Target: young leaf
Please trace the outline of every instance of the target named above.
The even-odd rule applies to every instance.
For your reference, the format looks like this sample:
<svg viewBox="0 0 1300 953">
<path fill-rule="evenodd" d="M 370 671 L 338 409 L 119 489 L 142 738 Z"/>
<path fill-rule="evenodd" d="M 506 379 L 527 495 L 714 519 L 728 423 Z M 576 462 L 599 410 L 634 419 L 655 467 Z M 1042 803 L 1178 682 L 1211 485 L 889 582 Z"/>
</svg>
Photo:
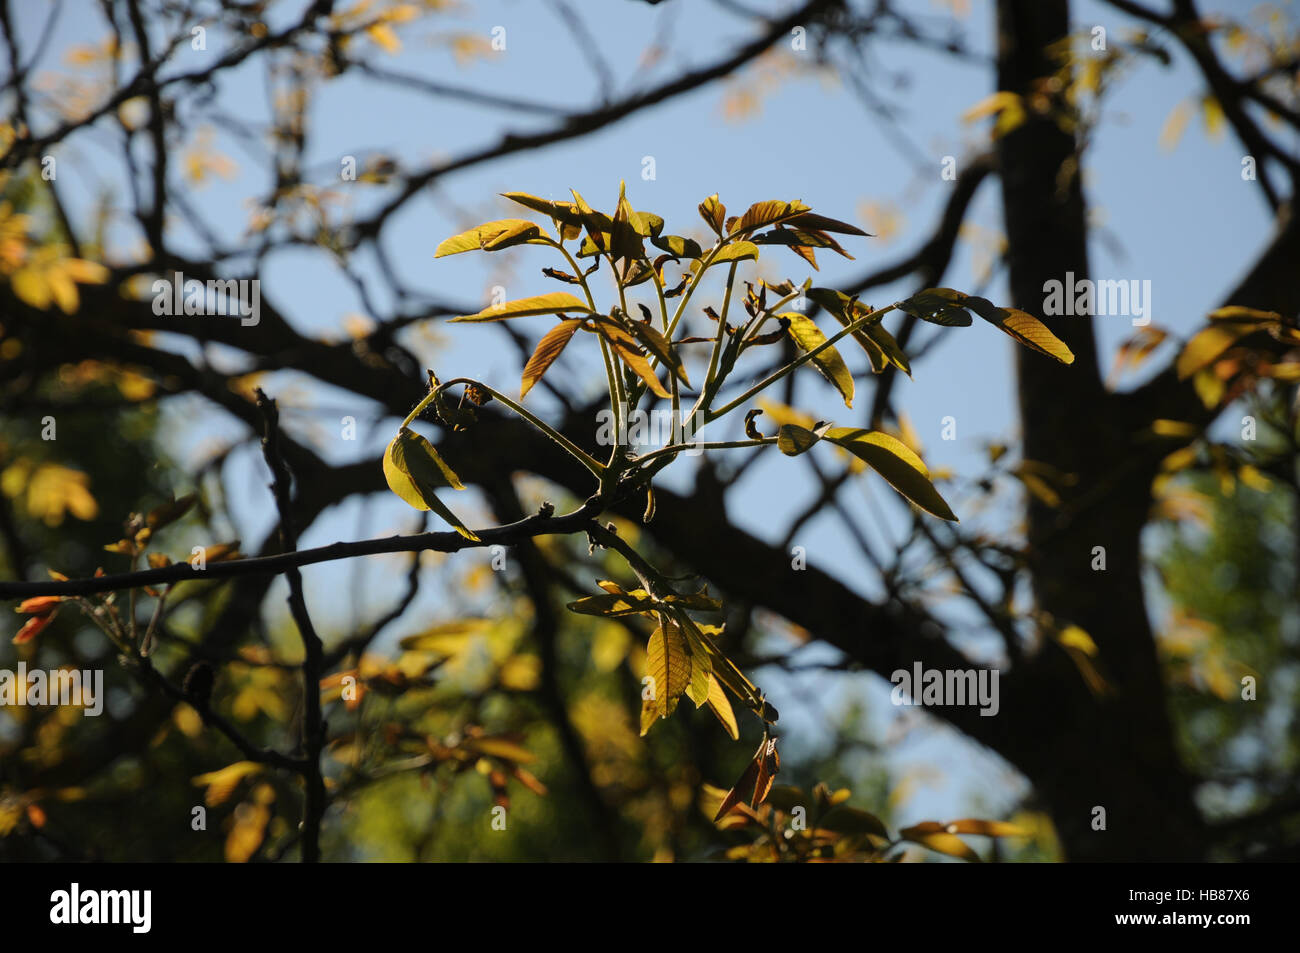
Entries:
<svg viewBox="0 0 1300 953">
<path fill-rule="evenodd" d="M 730 243 L 719 250 L 710 264 L 715 265 L 723 263 L 747 260 L 757 260 L 759 256 L 759 249 L 754 243 L 742 240 Z"/>
<path fill-rule="evenodd" d="M 847 406 L 851 408 L 854 391 L 853 377 L 843 359 L 836 349 L 831 345 L 813 357 L 812 362 L 823 375 L 839 391 Z M 786 331 L 801 349 L 808 352 L 825 343 L 827 339 L 812 319 L 799 312 L 786 312 L 777 316 L 790 322 Z"/>
<path fill-rule="evenodd" d="M 955 834 L 946 831 L 936 822 L 922 822 L 924 823 L 900 830 L 900 837 L 926 847 L 937 852 L 956 857 L 972 862 L 979 862 L 979 856 Z"/>
<path fill-rule="evenodd" d="M 688 387 L 692 386 L 681 358 L 661 332 L 647 322 L 631 321 L 629 324 L 634 335 L 644 347 L 647 352 L 657 358 L 664 366 L 668 367 L 679 380 Z"/>
<path fill-rule="evenodd" d="M 542 337 L 523 369 L 520 397 L 521 401 L 533 386 L 541 379 L 569 342 L 579 326 L 583 323 L 581 319 L 567 319 L 558 323 Z"/>
<path fill-rule="evenodd" d="M 1253 322 L 1240 322 L 1224 320 L 1218 320 L 1196 333 L 1186 344 L 1176 360 L 1176 369 L 1179 379 L 1185 379 L 1215 361 L 1241 338 L 1260 329 L 1260 325 Z"/>
<path fill-rule="evenodd" d="M 649 228 L 639 213 L 633 210 L 625 194 L 625 183 L 621 182 L 619 199 L 610 229 L 610 253 L 616 263 L 621 260 L 638 260 L 646 258 L 642 238 L 649 236 Z"/>
<path fill-rule="evenodd" d="M 769 739 L 765 737 L 759 762 L 759 769 L 755 782 L 754 790 L 750 805 L 752 809 L 756 809 L 766 800 L 780 767 L 780 760 L 777 748 L 777 739 L 773 738 Z"/>
<path fill-rule="evenodd" d="M 567 202 L 555 202 L 520 192 L 501 193 L 504 197 L 533 210 L 547 215 L 563 224 L 573 226 L 580 226 L 582 221 L 574 204 Z"/>
<path fill-rule="evenodd" d="M 725 692 L 716 678 L 710 673 L 709 680 L 707 704 L 710 709 L 718 719 L 729 736 L 734 740 L 739 740 L 739 731 L 737 722 L 734 712 Z"/>
<path fill-rule="evenodd" d="M 884 361 L 895 366 L 911 377 L 910 365 L 904 353 L 892 335 L 880 324 L 871 324 L 861 329 L 861 333 L 879 350 Z M 873 369 L 875 364 L 873 360 Z"/>
<path fill-rule="evenodd" d="M 640 614 L 646 614 L 655 611 L 657 604 L 644 589 L 637 589 L 627 593 L 608 593 L 604 595 L 584 597 L 567 604 L 568 609 L 576 613 L 607 617 L 617 617 Z"/>
<path fill-rule="evenodd" d="M 1075 358 L 1068 346 L 1054 335 L 1041 321 L 1026 312 L 1016 309 L 998 308 L 986 299 L 974 296 L 968 296 L 965 304 L 985 319 L 1028 347 L 1066 364 L 1071 364 Z"/>
<path fill-rule="evenodd" d="M 947 288 L 930 288 L 919 292 L 897 304 L 899 309 L 920 319 L 943 326 L 970 326 L 974 321 L 964 307 L 967 302 L 968 296 L 956 290 Z"/>
<path fill-rule="evenodd" d="M 779 427 L 778 434 L 778 447 L 784 455 L 797 456 L 806 451 L 819 441 L 829 428 L 826 424 L 813 431 L 796 424 L 784 424 Z"/>
<path fill-rule="evenodd" d="M 686 691 L 687 695 L 695 705 L 697 709 L 704 706 L 707 702 L 709 697 L 709 686 L 712 681 L 711 668 L 707 654 L 701 653 L 692 653 L 690 660 L 690 676 Z"/>
<path fill-rule="evenodd" d="M 586 304 L 567 292 L 553 292 L 546 294 L 517 300 L 488 307 L 475 314 L 458 316 L 452 319 L 453 322 L 486 322 L 504 320 L 519 317 L 546 314 L 555 314 L 571 311 L 590 313 L 591 309 Z"/>
<path fill-rule="evenodd" d="M 930 481 L 928 469 L 918 456 L 903 443 L 890 435 L 874 431 L 839 427 L 826 430 L 825 437 L 865 461 L 905 497 L 926 511 L 938 517 L 955 522 L 957 518 Z"/>
<path fill-rule="evenodd" d="M 723 227 L 726 216 L 726 207 L 719 200 L 718 194 L 715 194 L 701 202 L 698 208 L 702 217 L 709 226 L 720 236 L 722 235 Z"/>
<path fill-rule="evenodd" d="M 655 395 L 665 398 L 671 397 L 670 393 L 658 379 L 645 356 L 640 350 L 636 337 L 615 319 L 600 316 L 596 320 L 596 329 L 611 345 L 619 356 L 648 387 Z"/>
<path fill-rule="evenodd" d="M 802 229 L 812 229 L 820 231 L 868 237 L 873 237 L 868 233 L 856 226 L 811 212 L 804 212 L 791 217 L 785 220 L 785 224 Z"/>
<path fill-rule="evenodd" d="M 681 258 L 699 259 L 703 253 L 699 244 L 692 239 L 674 235 L 658 235 L 651 238 L 652 244 L 676 257 Z"/>
<path fill-rule="evenodd" d="M 434 511 L 464 537 L 475 541 L 479 539 L 434 493 L 434 488 L 449 487 L 459 490 L 464 488 L 454 471 L 443 461 L 429 441 L 419 434 L 403 427 L 389 444 L 384 455 L 383 468 L 388 485 L 393 492 L 414 508 Z"/>
<path fill-rule="evenodd" d="M 742 792 L 747 792 L 753 790 L 761 765 L 761 759 L 767 744 L 767 740 L 765 736 L 757 754 L 749 763 L 741 776 L 731 790 L 727 792 L 713 820 L 716 824 L 737 805 L 742 801 Z"/>
<path fill-rule="evenodd" d="M 443 241 L 436 247 L 434 257 L 438 258 L 479 249 L 494 250 L 535 241 L 548 234 L 538 224 L 522 219 L 503 219 L 482 224 Z"/>
<path fill-rule="evenodd" d="M 602 252 L 607 250 L 609 246 L 609 233 L 612 226 L 612 220 L 602 213 L 597 212 L 585 202 L 581 195 L 574 190 L 570 190 L 574 198 L 578 214 L 588 234 L 588 238 L 597 252 Z"/>
<path fill-rule="evenodd" d="M 669 716 L 675 707 L 677 699 L 688 686 L 690 677 L 690 659 L 686 650 L 686 641 L 676 623 L 668 618 L 652 633 L 647 645 L 646 675 L 652 680 L 650 686 L 650 697 L 644 700 L 641 721 L 641 736 L 645 735 L 656 719 Z"/>
<path fill-rule="evenodd" d="M 735 234 L 778 223 L 809 211 L 809 207 L 799 201 L 785 202 L 774 199 L 753 204 L 729 229 L 729 234 Z"/>
</svg>

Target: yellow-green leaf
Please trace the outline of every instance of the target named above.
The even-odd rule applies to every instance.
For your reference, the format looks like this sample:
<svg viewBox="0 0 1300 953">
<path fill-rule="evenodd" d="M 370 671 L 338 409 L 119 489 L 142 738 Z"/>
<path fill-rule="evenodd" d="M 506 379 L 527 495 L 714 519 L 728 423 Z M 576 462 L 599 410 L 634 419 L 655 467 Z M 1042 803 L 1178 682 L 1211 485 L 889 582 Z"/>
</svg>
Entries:
<svg viewBox="0 0 1300 953">
<path fill-rule="evenodd" d="M 721 236 L 726 216 L 726 207 L 719 201 L 719 197 L 716 193 L 699 204 L 699 212 L 709 226 Z"/>
<path fill-rule="evenodd" d="M 563 350 L 582 323 L 581 319 L 568 319 L 560 322 L 543 336 L 523 369 L 520 398 L 522 400 L 533 386 L 541 379 Z"/>
<path fill-rule="evenodd" d="M 434 257 L 438 258 L 479 249 L 494 250 L 535 241 L 547 234 L 537 223 L 521 219 L 503 219 L 482 224 L 445 240 L 436 247 Z"/>
<path fill-rule="evenodd" d="M 954 833 L 949 833 L 936 822 L 925 822 L 925 823 L 901 830 L 900 837 L 926 847 L 937 852 L 956 857 L 972 862 L 979 862 L 979 856 Z"/>
<path fill-rule="evenodd" d="M 799 201 L 787 202 L 776 200 L 769 200 L 753 204 L 734 224 L 728 233 L 732 235 L 784 221 L 810 210 L 808 206 Z"/>
<path fill-rule="evenodd" d="M 812 358 L 812 362 L 828 381 L 839 391 L 847 406 L 851 408 L 854 391 L 853 378 L 842 357 L 832 345 L 824 349 Z M 802 350 L 811 351 L 825 343 L 827 338 L 810 317 L 798 312 L 786 312 L 777 316 L 789 322 L 787 332 Z"/>
<path fill-rule="evenodd" d="M 656 719 L 669 715 L 675 707 L 676 700 L 688 686 L 690 677 L 690 659 L 686 650 L 686 641 L 675 621 L 668 619 L 652 633 L 647 645 L 646 675 L 652 680 L 649 686 L 648 697 L 643 702 L 641 725 L 641 735 L 645 734 Z"/>
<path fill-rule="evenodd" d="M 608 617 L 615 617 L 647 613 L 655 610 L 657 604 L 644 589 L 637 589 L 627 593 L 609 593 L 602 595 L 584 597 L 567 604 L 568 609 L 576 613 Z"/>
<path fill-rule="evenodd" d="M 707 702 L 708 706 L 720 722 L 727 733 L 733 740 L 739 740 L 739 731 L 737 721 L 731 705 L 721 685 L 715 677 L 711 674 L 709 678 L 708 697 Z"/>
<path fill-rule="evenodd" d="M 619 322 L 611 318 L 597 318 L 596 326 L 598 331 L 612 346 L 618 355 L 649 388 L 656 396 L 668 398 L 672 395 L 658 379 L 645 356 L 640 350 L 637 338 Z"/>
<path fill-rule="evenodd" d="M 633 334 L 645 349 L 667 368 L 686 386 L 691 386 L 683 361 L 664 335 L 647 322 L 631 320 L 627 323 Z"/>
<path fill-rule="evenodd" d="M 389 444 L 384 455 L 383 468 L 388 485 L 393 492 L 414 508 L 434 511 L 464 537 L 475 541 L 479 539 L 434 493 L 435 488 L 448 487 L 459 490 L 464 488 L 454 472 L 440 457 L 430 442 L 420 434 L 403 427 Z"/>
<path fill-rule="evenodd" d="M 1185 379 L 1216 360 L 1241 338 L 1259 329 L 1260 325 L 1254 322 L 1239 322 L 1217 319 L 1213 324 L 1201 330 L 1186 343 L 1176 361 L 1176 369 L 1179 379 Z"/>
<path fill-rule="evenodd" d="M 826 430 L 825 437 L 865 461 L 905 497 L 932 515 L 955 522 L 957 518 L 930 481 L 928 470 L 922 460 L 909 448 L 896 438 L 882 432 L 839 427 Z"/>
<path fill-rule="evenodd" d="M 975 296 L 967 296 L 965 304 L 985 319 L 1028 347 L 1066 364 L 1072 363 L 1075 357 L 1068 346 L 1053 334 L 1039 319 L 1019 309 L 995 307 L 989 300 Z"/>
<path fill-rule="evenodd" d="M 582 301 L 567 292 L 553 292 L 546 294 L 517 300 L 488 307 L 475 314 L 457 316 L 451 320 L 457 322 L 485 322 L 505 320 L 520 317 L 547 314 L 555 314 L 572 311 L 590 313 L 591 309 Z"/>
<path fill-rule="evenodd" d="M 752 242 L 742 240 L 732 242 L 718 250 L 711 264 L 714 265 L 722 263 L 735 262 L 747 260 L 757 260 L 759 256 L 759 247 Z"/>
<path fill-rule="evenodd" d="M 548 200 L 525 193 L 519 192 L 500 193 L 508 199 L 533 210 L 547 215 L 559 222 L 566 225 L 579 226 L 582 222 L 575 205 L 569 202 Z"/>
</svg>

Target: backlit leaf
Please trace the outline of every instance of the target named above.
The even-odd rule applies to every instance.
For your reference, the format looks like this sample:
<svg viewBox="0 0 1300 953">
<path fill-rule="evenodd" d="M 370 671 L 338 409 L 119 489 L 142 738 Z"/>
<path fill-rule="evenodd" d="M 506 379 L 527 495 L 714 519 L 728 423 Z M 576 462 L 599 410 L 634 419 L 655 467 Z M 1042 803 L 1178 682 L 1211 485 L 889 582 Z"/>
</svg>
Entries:
<svg viewBox="0 0 1300 953">
<path fill-rule="evenodd" d="M 928 469 L 919 457 L 903 443 L 890 435 L 876 431 L 840 427 L 827 430 L 824 438 L 839 445 L 866 462 L 904 496 L 931 514 L 946 520 L 957 521 L 956 517 L 930 481 Z"/>
<path fill-rule="evenodd" d="M 809 212 L 809 207 L 800 201 L 787 202 L 776 200 L 769 200 L 753 204 L 730 228 L 729 234 L 735 234 L 778 223 L 805 212 Z"/>
<path fill-rule="evenodd" d="M 823 375 L 839 391 L 847 406 L 851 407 L 854 394 L 853 378 L 842 357 L 832 345 L 824 349 L 812 358 L 812 362 Z M 787 332 L 802 350 L 811 351 L 825 343 L 827 338 L 810 317 L 798 312 L 786 312 L 777 317 L 790 321 Z"/>
<path fill-rule="evenodd" d="M 542 377 L 558 357 L 582 323 L 581 319 L 568 319 L 558 323 L 542 337 L 523 369 L 520 396 L 521 400 Z"/>
<path fill-rule="evenodd" d="M 511 319 L 519 317 L 547 314 L 555 314 L 572 311 L 590 313 L 590 308 L 582 301 L 567 292 L 553 292 L 547 294 L 525 298 L 488 307 L 477 313 L 453 317 L 452 322 L 487 322 Z"/>
<path fill-rule="evenodd" d="M 734 740 L 739 740 L 739 729 L 733 709 L 721 685 L 714 676 L 710 674 L 707 704 L 710 709 L 718 719 L 729 736 Z"/>
<path fill-rule="evenodd" d="M 482 224 L 445 240 L 436 247 L 434 257 L 438 258 L 479 249 L 494 250 L 530 242 L 545 236 L 546 232 L 536 223 L 522 219 L 503 219 Z"/>
<path fill-rule="evenodd" d="M 667 618 L 651 635 L 647 645 L 646 675 L 651 679 L 651 697 L 644 700 L 641 721 L 641 735 L 645 735 L 655 720 L 671 714 L 678 698 L 688 686 L 690 677 L 690 659 L 686 650 L 686 641 L 675 621 Z"/>
<path fill-rule="evenodd" d="M 985 319 L 1028 347 L 1066 364 L 1074 362 L 1074 356 L 1068 346 L 1053 334 L 1039 319 L 1021 310 L 998 308 L 986 299 L 975 296 L 967 296 L 965 304 Z"/>
<path fill-rule="evenodd" d="M 414 508 L 434 511 L 463 536 L 476 542 L 479 538 L 433 493 L 436 488 L 449 487 L 459 490 L 464 488 L 457 476 L 438 454 L 430 442 L 421 435 L 404 427 L 390 442 L 385 452 L 383 467 L 387 483 L 393 492 Z"/>
</svg>

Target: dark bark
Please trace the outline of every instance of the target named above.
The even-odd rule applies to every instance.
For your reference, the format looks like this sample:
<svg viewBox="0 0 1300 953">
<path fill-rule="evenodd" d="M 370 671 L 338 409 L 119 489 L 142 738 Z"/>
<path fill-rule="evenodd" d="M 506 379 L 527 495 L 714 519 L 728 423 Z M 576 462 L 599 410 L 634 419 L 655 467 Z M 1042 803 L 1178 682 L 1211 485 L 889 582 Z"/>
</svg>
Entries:
<svg viewBox="0 0 1300 953">
<path fill-rule="evenodd" d="M 1090 318 L 1043 316 L 1044 282 L 1088 278 L 1084 197 L 1079 182 L 1075 141 L 1051 116 L 1035 116 L 1001 139 L 999 151 L 1013 305 L 1043 318 L 1076 354 L 1075 364 L 1065 367 L 1026 349 L 1017 350 L 1018 394 L 1026 459 L 1045 463 L 1070 476 L 1058 508 L 1031 499 L 1027 518 L 1031 572 L 1037 604 L 1060 625 L 1075 624 L 1087 631 L 1100 649 L 1100 663 L 1113 691 L 1094 698 L 1065 653 L 1047 647 L 1033 663 L 1032 694 L 1024 706 L 1032 715 L 1016 729 L 1026 734 L 1014 759 L 1034 783 L 1054 819 L 1068 857 L 1074 860 L 1169 860 L 1202 857 L 1206 841 L 1190 783 L 1177 755 L 1161 671 L 1143 597 L 1139 538 L 1147 517 L 1155 460 L 1135 445 L 1134 420 L 1102 387 Z M 1000 0 L 998 88 L 1026 95 L 1042 89 L 1041 80 L 1056 71 L 1044 50 L 1069 32 L 1066 0 Z M 1093 570 L 1095 546 L 1105 548 L 1105 571 Z M 1093 830 L 1094 809 L 1105 809 L 1106 831 Z"/>
</svg>

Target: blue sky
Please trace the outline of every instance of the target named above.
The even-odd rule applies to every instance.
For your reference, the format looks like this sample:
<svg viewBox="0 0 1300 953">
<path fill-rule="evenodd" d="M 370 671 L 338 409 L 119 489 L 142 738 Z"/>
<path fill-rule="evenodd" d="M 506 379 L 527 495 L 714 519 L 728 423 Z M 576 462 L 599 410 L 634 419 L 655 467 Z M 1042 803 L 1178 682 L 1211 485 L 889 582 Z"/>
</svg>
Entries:
<svg viewBox="0 0 1300 953">
<path fill-rule="evenodd" d="M 975 0 L 961 29 L 979 60 L 965 65 L 893 40 L 871 46 L 872 86 L 899 109 L 899 121 L 914 149 L 862 107 L 850 90 L 824 76 L 776 73 L 770 64 L 741 74 L 740 81 L 763 90 L 758 110 L 739 122 L 724 114 L 729 84 L 714 84 L 575 141 L 451 175 L 409 203 L 384 232 L 384 246 L 403 281 L 440 299 L 481 308 L 497 283 L 511 299 L 555 289 L 538 269 L 557 263 L 542 248 L 434 261 L 432 251 L 440 239 L 482 220 L 521 214 L 495 195 L 510 189 L 561 199 L 575 187 L 596 207 L 611 208 L 621 178 L 635 207 L 664 215 L 668 232 L 700 233 L 696 204 L 714 191 L 737 214 L 755 200 L 800 198 L 819 212 L 867 225 L 866 206 L 894 207 L 902 224 L 893 237 L 846 240 L 856 262 L 822 255 L 817 284 L 847 283 L 912 251 L 930 232 L 951 186 L 938 175 L 943 155 L 962 161 L 986 144 L 987 123 L 963 124 L 961 114 L 994 90 L 990 68 L 992 2 Z M 1213 141 L 1195 117 L 1172 151 L 1158 144 L 1160 129 L 1179 102 L 1202 91 L 1184 60 L 1178 56 L 1171 70 L 1141 62 L 1109 100 L 1086 167 L 1085 185 L 1093 213 L 1124 252 L 1093 234 L 1092 277 L 1151 280 L 1154 323 L 1185 336 L 1228 291 L 1267 237 L 1268 219 L 1255 185 L 1240 179 L 1241 147 L 1229 136 Z M 474 89 L 582 110 L 598 99 L 597 77 L 548 2 L 467 3 L 463 10 L 397 28 L 403 46 L 396 56 L 376 51 L 375 65 Z M 349 74 L 322 87 L 310 113 L 312 180 L 330 181 L 360 215 L 389 198 L 384 188 L 336 181 L 342 157 L 384 154 L 411 168 L 476 150 L 506 133 L 550 128 L 553 116 L 456 104 Z M 984 465 L 983 443 L 1016 434 L 1011 340 L 979 321 L 976 327 L 949 330 L 894 393 L 924 445 L 928 465 L 976 476 Z M 574 3 L 614 75 L 616 96 L 714 60 L 753 36 L 748 22 L 707 1 Z M 374 409 L 348 395 L 302 389 L 302 379 L 283 373 L 262 385 L 281 399 L 284 424 L 336 462 L 380 453 L 398 421 L 367 426 Z M 349 282 L 324 252 L 297 250 L 269 256 L 261 293 L 303 330 L 342 335 L 347 314 L 368 312 Z M 499 330 L 485 327 L 441 326 L 406 341 L 440 376 L 470 375 L 517 394 L 520 361 Z M 773 453 L 749 473 L 731 511 L 737 522 L 765 537 L 779 536 L 812 492 L 802 467 Z M 215 148 L 239 164 L 233 180 L 211 179 L 188 196 L 224 241 L 235 244 L 249 223 L 248 198 L 266 193 L 268 171 L 247 144 L 215 129 Z M 391 560 L 367 566 L 359 587 L 350 582 L 355 566 L 316 566 L 307 571 L 310 602 L 341 631 L 354 615 L 353 592 L 380 606 L 400 583 Z M 379 498 L 339 506 L 304 534 L 302 546 L 412 529 L 412 512 L 395 499 Z M 106 180 L 121 188 L 126 176 L 95 136 L 82 136 L 60 154 L 60 181 L 80 217 Z M 874 592 L 872 572 L 835 518 L 827 514 L 800 534 L 811 560 L 865 593 Z M 255 446 L 227 466 L 238 533 L 248 544 L 260 540 L 274 516 Z M 168 442 L 181 460 L 195 460 L 218 442 L 244 437 L 243 426 L 216 411 L 194 417 L 195 401 L 181 398 L 170 408 Z M 217 99 L 224 111 L 254 124 L 269 118 L 265 65 L 256 60 L 222 79 Z M 925 788 L 908 810 L 946 813 L 967 803 L 960 795 L 999 784 L 994 763 L 975 762 Z M 848 498 L 870 532 L 883 538 L 900 525 L 887 486 L 873 478 Z M 804 410 L 845 423 L 862 420 L 871 397 L 863 387 L 851 413 L 817 378 L 802 389 Z M 103 39 L 98 14 L 68 11 L 57 25 L 51 51 Z M 943 732 L 905 742 L 899 764 L 957 761 L 961 752 Z M 458 63 L 447 42 L 451 33 L 488 39 L 503 26 L 507 49 Z M 996 181 L 987 181 L 967 219 L 989 236 L 1002 231 Z M 1080 29 L 1102 24 L 1115 39 L 1134 23 L 1099 3 L 1080 2 L 1073 16 Z M 964 239 L 943 283 L 974 292 L 981 251 Z M 779 248 L 764 252 L 764 274 L 802 281 L 810 272 L 801 260 Z M 571 380 L 603 384 L 593 350 L 565 356 L 559 368 Z M 810 742 L 819 736 L 819 723 L 788 684 L 783 712 Z M 50 7 L 45 2 L 20 4 L 20 32 L 29 51 Z M 1104 361 L 1132 330 L 1127 318 L 1099 318 Z M 440 610 L 435 587 L 391 633 L 399 636 Z M 185 51 L 174 68 L 189 71 L 217 56 L 227 38 L 210 31 L 208 52 Z M 389 306 L 372 257 L 363 253 L 355 264 L 382 309 Z M 948 4 L 918 0 L 905 6 L 926 24 L 944 23 Z M 348 413 L 363 422 L 359 441 L 338 440 L 338 418 Z M 867 294 L 871 304 L 886 304 L 916 289 L 903 283 Z M 873 692 L 877 728 L 895 716 L 880 683 Z M 273 6 L 272 27 L 297 17 L 301 3 Z M 637 65 L 657 36 L 663 56 L 650 68 Z M 1005 305 L 1005 284 L 998 278 L 982 294 Z M 957 418 L 957 441 L 939 439 L 947 415 Z M 173 235 L 179 248 L 199 249 L 179 223 Z M 1005 532 L 1008 509 L 993 512 L 989 528 Z M 842 695 L 816 680 L 816 691 L 837 705 Z M 645 156 L 654 158 L 654 181 L 641 178 Z M 749 6 L 779 12 L 789 5 L 755 0 Z M 124 244 L 138 236 L 124 223 L 114 233 Z M 68 74 L 78 73 L 52 56 L 43 65 Z M 1204 4 L 1244 14 L 1245 3 Z M 541 334 L 547 319 L 530 319 L 529 334 Z M 475 505 L 456 500 L 475 525 Z M 960 514 L 961 493 L 948 495 Z"/>
</svg>

